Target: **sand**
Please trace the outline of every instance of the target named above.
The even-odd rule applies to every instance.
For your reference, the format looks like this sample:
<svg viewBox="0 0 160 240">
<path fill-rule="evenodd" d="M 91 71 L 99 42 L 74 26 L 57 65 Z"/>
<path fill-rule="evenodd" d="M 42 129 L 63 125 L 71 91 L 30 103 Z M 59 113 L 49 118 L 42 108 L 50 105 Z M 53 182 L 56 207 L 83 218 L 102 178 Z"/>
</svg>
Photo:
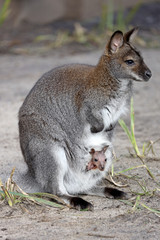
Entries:
<svg viewBox="0 0 160 240">
<path fill-rule="evenodd" d="M 11 208 L 4 203 L 0 203 L 0 239 L 12 240 L 45 239 L 53 239 L 57 240 L 62 239 L 68 240 L 80 239 L 84 240 L 89 239 L 130 239 L 128 240 L 147 239 L 158 240 L 160 235 L 160 218 L 154 213 L 142 207 L 133 211 L 133 208 L 118 200 L 114 200 L 90 196 L 83 197 L 94 204 L 94 211 L 77 211 L 73 209 L 64 208 L 63 210 L 49 207 L 32 205 L 25 204 L 27 212 L 22 210 L 17 204 Z M 50 57 L 18 55 L 1 55 L 0 58 L 0 159 L 0 178 L 5 182 L 9 176 L 13 167 L 16 167 L 14 179 L 18 182 L 19 173 L 25 172 L 26 168 L 19 146 L 18 131 L 18 111 L 25 97 L 38 78 L 45 72 L 54 67 L 68 63 L 83 63 L 96 64 L 101 54 L 101 51 L 72 55 L 56 54 Z M 140 83 L 135 81 L 134 89 L 135 130 L 138 146 L 142 149 L 143 143 L 150 140 L 154 141 L 160 138 L 160 99 L 159 90 L 160 62 L 160 50 L 145 49 L 141 49 L 145 61 L 152 71 L 153 76 L 149 82 Z M 118 160 L 114 163 L 115 172 L 128 168 L 142 164 L 139 159 L 131 157 L 128 150 L 131 146 L 130 142 L 120 126 L 118 126 L 114 137 L 114 143 L 116 155 Z M 157 142 L 154 147 L 156 156 L 149 155 L 145 161 L 154 175 L 157 181 L 160 182 L 160 142 Z M 126 173 L 128 175 L 136 175 L 143 184 L 146 184 L 150 192 L 158 186 L 148 174 L 145 168 L 138 168 Z M 153 197 L 145 195 L 141 197 L 139 202 L 155 209 L 160 209 L 160 195 L 157 191 Z M 118 178 L 114 177 L 115 181 L 119 181 L 123 184 L 129 184 L 129 186 L 121 189 L 127 192 L 131 191 L 143 192 L 137 182 L 124 177 Z M 129 124 L 129 112 L 123 119 Z M 135 194 L 133 194 L 134 200 L 135 203 Z"/>
</svg>

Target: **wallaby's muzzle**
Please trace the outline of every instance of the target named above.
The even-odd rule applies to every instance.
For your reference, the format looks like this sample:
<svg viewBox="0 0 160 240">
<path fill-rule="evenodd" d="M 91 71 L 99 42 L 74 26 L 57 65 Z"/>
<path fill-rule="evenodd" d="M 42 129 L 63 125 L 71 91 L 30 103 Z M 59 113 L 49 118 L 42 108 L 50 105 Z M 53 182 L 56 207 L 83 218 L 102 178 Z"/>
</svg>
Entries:
<svg viewBox="0 0 160 240">
<path fill-rule="evenodd" d="M 151 78 L 152 74 L 153 73 L 149 70 L 151 69 L 147 69 L 145 72 L 145 75 L 144 80 L 147 81 Z"/>
</svg>

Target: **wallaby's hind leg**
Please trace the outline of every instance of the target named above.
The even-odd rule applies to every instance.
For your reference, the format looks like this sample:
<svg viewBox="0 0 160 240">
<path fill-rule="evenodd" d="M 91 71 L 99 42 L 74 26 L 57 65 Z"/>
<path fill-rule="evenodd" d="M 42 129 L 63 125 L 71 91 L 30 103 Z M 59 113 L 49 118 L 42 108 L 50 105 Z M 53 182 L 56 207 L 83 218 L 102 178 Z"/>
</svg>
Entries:
<svg viewBox="0 0 160 240">
<path fill-rule="evenodd" d="M 78 210 L 88 210 L 92 211 L 93 209 L 93 205 L 90 203 L 79 197 L 75 196 L 62 196 L 62 198 L 64 201 L 65 202 L 71 206 L 72 207 Z"/>
<path fill-rule="evenodd" d="M 99 187 L 97 186 L 83 194 L 93 195 L 96 196 L 106 197 L 112 199 L 126 199 L 128 198 L 126 193 L 117 189 L 105 187 Z M 85 209 L 89 210 L 93 210 L 93 205 L 90 203 L 86 201 L 81 198 L 77 197 L 71 197 L 69 198 L 68 198 L 70 202 L 70 205 L 77 209 L 77 210 L 81 210 Z"/>
<path fill-rule="evenodd" d="M 68 204 L 72 207 L 78 210 L 85 210 L 83 209 L 89 210 L 93 210 L 93 205 L 90 203 L 79 197 L 70 195 L 67 191 L 65 186 L 64 183 L 64 177 L 67 172 L 69 167 L 64 149 L 64 148 L 57 146 L 52 149 L 52 150 L 54 157 L 58 165 L 58 173 L 57 177 L 58 179 L 57 181 L 59 185 L 59 196 Z"/>
<path fill-rule="evenodd" d="M 120 190 L 113 188 L 111 188 L 105 187 L 104 190 L 105 197 L 117 199 L 127 199 L 128 198 L 127 193 L 124 192 Z"/>
<path fill-rule="evenodd" d="M 27 158 L 25 159 L 27 164 L 28 164 L 29 171 L 27 176 L 31 179 L 32 179 L 32 186 L 36 181 L 40 186 L 42 190 L 42 191 L 57 195 L 63 199 L 65 203 L 69 204 L 72 207 L 78 210 L 91 210 L 93 209 L 93 205 L 79 197 L 70 195 L 67 190 L 64 184 L 64 177 L 69 167 L 65 153 L 64 148 L 60 146 L 55 145 L 51 147 L 51 144 L 43 143 L 43 144 L 38 141 L 38 139 L 34 139 L 34 141 L 30 142 L 30 147 L 28 144 L 28 151 L 27 148 L 28 154 L 24 156 Z M 35 156 L 32 159 L 31 156 Z M 34 146 L 34 148 L 31 147 Z M 26 180 L 29 181 L 29 179 Z M 35 147 L 38 146 L 37 148 Z M 34 150 L 36 149 L 37 151 Z"/>
<path fill-rule="evenodd" d="M 105 187 L 101 187 L 97 186 L 98 187 L 95 187 L 90 190 L 89 191 L 87 194 L 92 195 L 106 197 L 112 199 L 126 199 L 128 198 L 127 193 L 124 192 L 114 188 Z"/>
</svg>

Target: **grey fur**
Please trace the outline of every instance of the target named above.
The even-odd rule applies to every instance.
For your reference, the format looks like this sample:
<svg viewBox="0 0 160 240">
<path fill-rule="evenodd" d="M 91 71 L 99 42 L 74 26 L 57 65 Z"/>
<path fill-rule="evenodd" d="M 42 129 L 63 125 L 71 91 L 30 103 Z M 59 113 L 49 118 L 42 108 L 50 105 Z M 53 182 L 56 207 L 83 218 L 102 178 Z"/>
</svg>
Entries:
<svg viewBox="0 0 160 240">
<path fill-rule="evenodd" d="M 110 129 L 110 125 L 106 127 L 104 123 L 103 114 L 103 108 L 110 117 L 114 108 L 116 113 L 123 102 L 126 106 L 130 99 L 132 90 L 132 82 L 133 78 L 119 60 L 119 55 L 124 55 L 130 54 L 134 55 L 137 61 L 141 61 L 141 68 L 144 72 L 140 71 L 143 79 L 147 68 L 142 59 L 129 44 L 124 42 L 123 46 L 118 54 L 116 53 L 111 55 L 104 54 L 101 58 L 97 66 L 83 65 L 76 64 L 63 66 L 52 70 L 45 74 L 39 79 L 26 98 L 19 112 L 19 123 L 20 143 L 23 155 L 28 167 L 28 172 L 27 176 L 38 184 L 43 191 L 50 192 L 64 197 L 82 193 L 89 193 L 108 196 L 104 188 L 97 190 L 96 183 L 100 181 L 105 175 L 98 170 L 85 171 L 90 148 L 89 143 L 85 145 L 84 138 L 89 139 L 88 134 L 92 136 L 102 136 L 106 141 L 102 144 L 97 141 L 97 147 L 101 149 L 106 142 L 109 147 L 106 152 L 107 160 L 108 164 L 104 172 L 107 172 L 112 160 L 112 139 L 113 129 Z M 111 123 L 114 127 L 118 119 Z M 90 130 L 86 130 L 88 125 Z"/>
</svg>

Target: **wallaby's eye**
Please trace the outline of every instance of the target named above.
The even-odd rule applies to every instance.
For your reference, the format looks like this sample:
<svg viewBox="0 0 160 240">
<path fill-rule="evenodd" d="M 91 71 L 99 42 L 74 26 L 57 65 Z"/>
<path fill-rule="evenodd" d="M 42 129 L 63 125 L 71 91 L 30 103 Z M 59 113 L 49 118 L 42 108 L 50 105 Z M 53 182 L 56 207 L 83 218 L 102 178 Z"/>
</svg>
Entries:
<svg viewBox="0 0 160 240">
<path fill-rule="evenodd" d="M 94 159 L 95 162 L 99 161 L 97 160 L 99 159 Z"/>
<path fill-rule="evenodd" d="M 134 63 L 135 62 L 131 59 L 127 60 L 124 62 L 128 65 L 133 65 Z"/>
<path fill-rule="evenodd" d="M 105 163 L 107 160 L 108 159 L 105 159 Z"/>
</svg>

